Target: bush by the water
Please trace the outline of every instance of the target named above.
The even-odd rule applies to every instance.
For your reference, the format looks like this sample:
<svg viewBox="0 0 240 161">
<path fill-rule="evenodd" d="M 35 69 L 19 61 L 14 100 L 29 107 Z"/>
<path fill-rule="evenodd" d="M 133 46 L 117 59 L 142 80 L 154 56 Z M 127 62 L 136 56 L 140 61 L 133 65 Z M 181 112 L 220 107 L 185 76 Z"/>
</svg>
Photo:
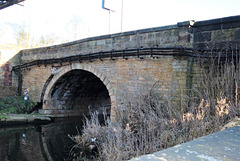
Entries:
<svg viewBox="0 0 240 161">
<path fill-rule="evenodd" d="M 180 144 L 211 133 L 219 131 L 224 125 L 240 114 L 240 101 L 239 97 L 240 77 L 240 70 L 239 57 L 234 57 L 238 59 L 220 61 L 219 57 L 213 57 L 210 59 L 197 59 L 195 63 L 198 65 L 198 76 L 195 84 L 185 91 L 180 94 L 181 98 L 178 104 L 167 93 L 157 98 L 152 90 L 145 90 L 134 99 L 131 94 L 123 96 L 122 105 L 115 108 L 116 116 L 115 121 L 111 122 L 109 118 L 105 116 L 104 125 L 100 124 L 98 117 L 98 113 L 91 113 L 91 119 L 86 118 L 86 122 L 83 128 L 81 135 L 71 137 L 76 143 L 74 154 L 72 155 L 75 160 L 84 160 L 87 158 L 98 160 L 128 160 L 134 157 L 155 152 L 175 145 Z M 95 149 L 94 155 L 90 155 L 94 147 Z"/>
<path fill-rule="evenodd" d="M 26 107 L 26 102 L 23 97 L 19 96 L 11 96 L 13 97 L 4 98 L 0 98 L 0 113 L 13 114 L 21 114 L 26 113 L 26 110 L 29 111 L 36 105 L 34 101 L 30 100 L 27 101 L 27 110 Z"/>
</svg>

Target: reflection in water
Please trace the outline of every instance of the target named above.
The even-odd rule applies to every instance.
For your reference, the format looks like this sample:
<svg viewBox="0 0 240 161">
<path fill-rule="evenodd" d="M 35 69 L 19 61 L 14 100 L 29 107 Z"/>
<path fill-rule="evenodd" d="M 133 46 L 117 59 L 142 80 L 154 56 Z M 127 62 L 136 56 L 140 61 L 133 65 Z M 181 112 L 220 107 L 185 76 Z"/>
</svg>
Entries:
<svg viewBox="0 0 240 161">
<path fill-rule="evenodd" d="M 82 125 L 82 118 L 78 117 L 79 118 L 68 118 L 56 119 L 55 122 L 47 125 L 28 126 L 24 126 L 12 128 L 0 128 L 0 161 L 43 161 L 47 160 L 51 161 L 57 161 L 66 160 L 73 144 L 72 140 L 68 136 L 68 134 L 73 135 L 77 135 L 77 129 L 75 128 L 81 129 Z"/>
</svg>

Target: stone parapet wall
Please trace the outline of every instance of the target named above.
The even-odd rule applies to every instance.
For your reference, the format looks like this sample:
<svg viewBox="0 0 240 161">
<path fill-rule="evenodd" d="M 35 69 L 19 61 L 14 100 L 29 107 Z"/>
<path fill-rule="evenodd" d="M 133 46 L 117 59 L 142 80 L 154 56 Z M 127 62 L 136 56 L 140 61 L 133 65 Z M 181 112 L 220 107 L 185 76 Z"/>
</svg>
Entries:
<svg viewBox="0 0 240 161">
<path fill-rule="evenodd" d="M 76 115 L 75 110 L 81 109 L 84 113 L 87 109 L 82 109 L 82 105 L 87 106 L 93 100 L 92 93 L 80 89 L 82 84 L 84 89 L 91 88 L 96 85 L 102 85 L 106 88 L 110 98 L 105 99 L 97 98 L 94 100 L 99 104 L 104 101 L 111 102 L 112 109 L 121 104 L 121 100 L 129 94 L 134 97 L 143 92 L 152 89 L 157 95 L 168 95 L 177 102 L 181 101 L 181 95 L 187 89 L 195 86 L 198 79 L 200 67 L 196 64 L 194 56 L 194 49 L 212 49 L 233 46 L 238 49 L 240 35 L 240 16 L 198 22 L 188 21 L 169 26 L 127 32 L 90 38 L 64 44 L 49 47 L 26 50 L 23 50 L 19 53 L 24 64 L 36 60 L 44 60 L 45 64 L 34 62 L 33 64 L 20 67 L 23 75 L 23 79 L 22 89 L 28 89 L 31 99 L 43 103 L 43 108 L 48 113 L 54 112 L 59 115 L 64 115 L 64 111 L 69 115 Z M 76 55 L 87 55 L 92 53 L 98 53 L 102 51 L 122 50 L 127 49 L 137 49 L 134 54 L 126 56 L 121 55 L 124 51 L 114 58 L 110 53 L 108 56 L 99 58 L 97 54 L 95 58 L 83 59 L 76 57 L 72 60 L 65 58 Z M 165 51 L 158 55 L 154 55 L 149 51 L 144 51 L 145 55 L 137 55 L 139 48 L 150 48 L 152 47 L 158 47 L 162 49 L 171 48 L 176 49 Z M 60 59 L 54 62 L 52 60 L 58 58 L 62 58 L 67 61 L 59 61 Z M 94 88 L 100 91 L 104 88 Z M 86 98 L 84 103 L 82 98 Z M 46 59 L 50 59 L 47 63 Z M 77 108 L 71 111 L 75 107 Z"/>
<path fill-rule="evenodd" d="M 32 49 L 23 50 L 19 53 L 21 56 L 23 63 L 29 62 L 34 60 L 45 59 L 59 58 L 66 57 L 83 54 L 96 53 L 103 51 L 119 50 L 128 49 L 140 48 L 159 47 L 181 47 L 186 48 L 209 49 L 227 47 L 230 45 L 234 45 L 239 48 L 240 34 L 240 16 L 234 16 L 232 17 L 222 18 L 204 21 L 194 22 L 196 21 L 189 21 L 177 23 L 176 25 L 172 25 L 132 31 L 121 33 L 100 36 L 83 39 L 76 41 L 58 45 L 47 47 Z"/>
<path fill-rule="evenodd" d="M 197 22 L 195 22 L 192 28 L 193 30 L 193 39 L 194 43 L 193 47 L 195 48 L 206 49 L 225 49 L 230 47 L 235 48 L 240 48 L 240 16 L 234 16 L 230 17 L 222 18 L 211 20 Z"/>
<path fill-rule="evenodd" d="M 194 23 L 187 21 L 187 22 L 183 22 L 176 25 L 138 30 L 115 34 L 101 36 L 89 38 L 84 39 L 64 44 L 47 47 L 27 50 L 23 50 L 19 53 L 23 56 L 22 57 L 23 62 L 27 62 L 40 59 L 45 59 L 66 57 L 75 55 L 84 54 L 94 53 L 104 51 L 119 50 L 137 48 L 160 47 L 192 47 L 192 36 L 190 26 Z"/>
</svg>

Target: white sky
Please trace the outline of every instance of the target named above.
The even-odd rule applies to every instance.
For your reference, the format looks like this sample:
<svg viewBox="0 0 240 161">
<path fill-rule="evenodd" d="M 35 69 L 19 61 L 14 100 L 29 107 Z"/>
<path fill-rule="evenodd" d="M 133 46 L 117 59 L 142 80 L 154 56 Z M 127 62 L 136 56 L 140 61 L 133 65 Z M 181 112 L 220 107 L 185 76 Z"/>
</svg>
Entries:
<svg viewBox="0 0 240 161">
<path fill-rule="evenodd" d="M 102 9 L 102 0 L 25 0 L 23 7 L 16 5 L 0 10 L 0 43 L 7 42 L 11 42 L 15 40 L 16 32 L 18 26 L 24 26 L 36 40 L 39 36 L 54 35 L 61 39 L 71 40 L 73 33 L 73 24 L 75 23 L 79 24 L 76 30 L 78 32 L 77 39 L 108 34 L 109 32 L 109 14 L 107 10 Z M 199 21 L 236 15 L 240 15 L 240 0 L 123 0 L 123 15 L 122 32 L 127 31 L 175 24 L 182 21 L 193 20 Z M 110 33 L 116 33 L 121 32 L 121 8 L 122 0 L 106 0 L 106 5 L 113 4 L 113 8 L 116 12 L 111 13 L 111 23 Z"/>
</svg>

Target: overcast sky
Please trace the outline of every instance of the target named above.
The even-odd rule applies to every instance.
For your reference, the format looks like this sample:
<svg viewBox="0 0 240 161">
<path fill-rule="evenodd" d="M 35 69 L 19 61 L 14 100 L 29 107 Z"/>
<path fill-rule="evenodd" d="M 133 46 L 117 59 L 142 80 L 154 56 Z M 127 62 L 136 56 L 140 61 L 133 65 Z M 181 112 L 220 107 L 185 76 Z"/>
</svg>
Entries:
<svg viewBox="0 0 240 161">
<path fill-rule="evenodd" d="M 109 32 L 109 11 L 102 9 L 102 0 L 26 0 L 24 3 L 24 7 L 16 5 L 0 10 L 0 43 L 5 42 L 14 42 L 17 28 L 23 26 L 29 30 L 35 39 L 47 35 L 56 35 L 62 39 L 71 40 L 73 37 L 73 31 L 77 31 L 77 39 L 108 34 Z M 194 20 L 198 21 L 231 16 L 240 15 L 240 0 L 106 0 L 106 7 L 111 8 L 116 11 L 110 13 L 110 33 L 115 33 L 146 28 L 169 25 L 188 20 Z M 123 13 L 122 10 L 122 2 L 123 4 Z"/>
</svg>

